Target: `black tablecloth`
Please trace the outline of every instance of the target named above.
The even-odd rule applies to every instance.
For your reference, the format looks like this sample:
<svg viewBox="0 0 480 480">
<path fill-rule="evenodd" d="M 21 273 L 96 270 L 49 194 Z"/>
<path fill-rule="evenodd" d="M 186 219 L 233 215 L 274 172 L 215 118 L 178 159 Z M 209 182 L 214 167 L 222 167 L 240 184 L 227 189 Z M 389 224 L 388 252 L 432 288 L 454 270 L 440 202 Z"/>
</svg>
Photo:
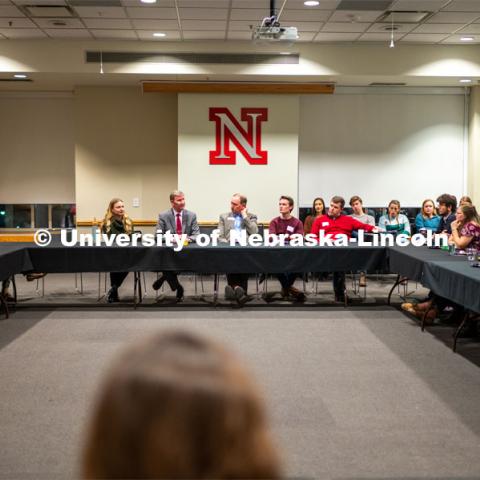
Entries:
<svg viewBox="0 0 480 480">
<path fill-rule="evenodd" d="M 4 280 L 13 275 L 23 271 L 28 271 L 32 269 L 32 266 L 28 250 L 23 244 L 18 244 L 4 244 L 0 246 L 0 281 Z"/>
<path fill-rule="evenodd" d="M 467 259 L 463 257 L 454 262 L 450 261 L 434 261 L 426 263 L 425 267 L 423 284 L 436 293 L 450 300 L 476 312 L 480 313 L 480 268 L 474 268 L 470 266 Z"/>
<path fill-rule="evenodd" d="M 158 270 L 189 271 L 204 273 L 264 273 L 340 271 L 355 271 L 360 270 L 373 271 L 386 269 L 386 252 L 384 247 L 360 247 L 356 246 L 338 247 L 232 247 L 227 244 L 222 244 L 216 247 L 200 247 L 192 243 L 179 252 L 167 247 L 65 247 L 56 245 L 45 247 L 28 246 L 27 250 L 35 271 L 51 273 L 113 271 L 154 271 Z"/>
</svg>

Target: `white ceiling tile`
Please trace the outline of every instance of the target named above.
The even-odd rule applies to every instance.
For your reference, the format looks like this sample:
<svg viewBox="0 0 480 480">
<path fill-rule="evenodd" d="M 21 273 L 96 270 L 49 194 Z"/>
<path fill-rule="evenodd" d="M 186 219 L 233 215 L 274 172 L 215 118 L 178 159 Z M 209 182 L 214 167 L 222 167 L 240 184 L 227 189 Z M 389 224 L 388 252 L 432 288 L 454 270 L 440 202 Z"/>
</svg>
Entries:
<svg viewBox="0 0 480 480">
<path fill-rule="evenodd" d="M 1 6 L 0 7 L 0 17 L 22 17 L 26 16 L 16 7 L 11 5 L 3 5 Z"/>
<path fill-rule="evenodd" d="M 280 18 L 280 22 L 283 24 L 290 22 L 301 21 L 315 21 L 324 22 L 328 20 L 330 16 L 330 12 L 322 10 L 285 10 Z"/>
<path fill-rule="evenodd" d="M 132 20 L 132 23 L 135 29 L 140 29 L 157 31 L 170 30 L 174 30 L 178 29 L 178 22 L 175 20 Z"/>
<path fill-rule="evenodd" d="M 433 33 L 446 34 L 450 34 L 461 28 L 465 24 L 454 24 L 452 23 L 448 24 L 426 23 L 418 26 L 412 33 Z"/>
<path fill-rule="evenodd" d="M 304 9 L 309 11 L 314 10 L 335 10 L 340 3 L 340 0 L 321 0 L 318 6 L 312 7 L 308 7 L 304 5 L 304 0 L 288 0 L 286 4 L 285 9 Z M 277 2 L 277 6 L 281 6 L 283 2 Z"/>
<path fill-rule="evenodd" d="M 252 36 L 251 32 L 241 31 L 243 32 L 237 31 L 229 31 L 228 34 L 228 39 L 235 40 L 251 40 Z"/>
<path fill-rule="evenodd" d="M 36 26 L 32 21 L 27 18 L 0 18 L 0 28 L 26 28 L 30 27 L 32 28 L 36 28 Z"/>
<path fill-rule="evenodd" d="M 307 42 L 312 41 L 316 34 L 316 32 L 298 31 L 299 39 L 296 41 L 303 42 Z"/>
<path fill-rule="evenodd" d="M 251 26 L 253 26 L 258 25 L 255 22 L 247 20 L 242 20 L 244 21 L 230 21 L 229 24 L 229 29 L 233 31 L 244 31 L 246 30 L 251 31 L 250 25 Z"/>
<path fill-rule="evenodd" d="M 480 2 L 477 0 L 452 0 L 448 5 L 444 7 L 444 11 L 467 12 L 480 12 Z"/>
<path fill-rule="evenodd" d="M 83 24 L 79 19 L 73 18 L 36 18 L 35 22 L 40 28 L 61 29 L 77 29 L 75 28 L 81 29 L 85 28 Z M 65 25 L 55 25 L 55 23 L 61 23 Z"/>
<path fill-rule="evenodd" d="M 91 18 L 82 19 L 88 29 L 131 29 L 131 22 L 127 19 L 108 19 L 98 18 L 93 19 Z"/>
<path fill-rule="evenodd" d="M 343 33 L 341 32 L 361 33 L 367 30 L 372 23 L 359 23 L 353 22 L 355 23 L 337 22 L 328 22 L 322 27 L 322 32 L 332 32 Z"/>
<path fill-rule="evenodd" d="M 353 22 L 351 21 L 360 22 L 373 22 L 385 12 L 381 11 L 346 11 L 335 11 L 329 19 L 330 22 Z"/>
<path fill-rule="evenodd" d="M 296 22 L 293 26 L 297 27 L 298 30 L 304 32 L 317 32 L 322 28 L 324 24 L 321 22 Z"/>
<path fill-rule="evenodd" d="M 175 6 L 175 0 L 157 0 L 155 4 L 153 4 L 157 7 L 161 7 L 174 8 Z M 122 5 L 126 7 L 140 7 L 145 4 L 143 4 L 140 0 L 121 0 Z"/>
<path fill-rule="evenodd" d="M 472 22 L 480 17 L 480 13 L 455 12 L 439 12 L 434 15 L 426 21 L 429 23 L 464 23 L 464 24 Z"/>
<path fill-rule="evenodd" d="M 184 29 L 183 34 L 184 39 L 188 40 L 199 39 L 224 39 L 225 37 L 225 32 L 223 31 L 185 31 Z"/>
<path fill-rule="evenodd" d="M 133 30 L 109 30 L 95 29 L 90 31 L 95 38 L 106 39 L 131 39 L 136 40 L 137 36 Z"/>
<path fill-rule="evenodd" d="M 167 35 L 164 37 L 153 37 L 153 34 L 158 30 L 150 30 L 152 31 L 144 30 L 137 30 L 137 34 L 141 40 L 148 40 L 153 41 L 166 42 L 174 40 L 180 40 L 180 35 L 179 31 L 163 31 Z"/>
<path fill-rule="evenodd" d="M 448 37 L 448 34 L 424 34 L 410 33 L 404 37 L 400 40 L 401 42 L 414 43 L 437 43 Z"/>
<path fill-rule="evenodd" d="M 80 17 L 91 18 L 127 18 L 124 7 L 74 7 L 74 8 Z"/>
<path fill-rule="evenodd" d="M 314 39 L 315 42 L 322 42 L 320 41 L 331 42 L 354 41 L 359 37 L 360 33 L 352 33 L 344 32 L 346 33 L 341 33 L 319 32 Z"/>
<path fill-rule="evenodd" d="M 179 10 L 181 20 L 192 19 L 217 20 L 227 20 L 228 9 L 208 8 L 184 8 Z"/>
<path fill-rule="evenodd" d="M 264 10 L 267 15 L 269 11 L 269 4 L 270 4 L 269 0 L 233 0 L 232 3 L 232 8 L 241 8 L 262 9 Z"/>
<path fill-rule="evenodd" d="M 226 21 L 217 21 L 211 20 L 213 21 L 203 20 L 181 20 L 182 30 L 191 30 L 198 29 L 195 31 L 216 30 L 226 30 L 226 25 L 227 27 Z"/>
<path fill-rule="evenodd" d="M 229 8 L 230 2 L 229 0 L 178 0 L 178 6 L 181 8 Z"/>
<path fill-rule="evenodd" d="M 449 0 L 397 0 L 390 8 L 389 10 L 398 11 L 426 11 L 433 12 L 437 11 L 447 4 Z"/>
<path fill-rule="evenodd" d="M 129 17 L 136 19 L 177 19 L 176 9 L 171 8 L 143 7 L 128 7 L 126 9 Z"/>
<path fill-rule="evenodd" d="M 24 38 L 42 38 L 47 36 L 39 29 L 28 29 L 0 29 L 0 34 L 6 37 L 11 39 Z"/>
<path fill-rule="evenodd" d="M 456 33 L 467 34 L 480 34 L 480 24 L 470 24 L 458 32 Z"/>
<path fill-rule="evenodd" d="M 88 30 L 84 29 L 46 29 L 44 30 L 50 37 L 57 38 L 92 38 Z"/>
<path fill-rule="evenodd" d="M 442 43 L 453 44 L 471 45 L 480 43 L 480 35 L 478 36 L 473 36 L 474 40 L 472 41 L 467 42 L 461 41 L 461 38 L 465 35 L 461 35 L 455 34 L 457 35 L 452 35 L 443 40 Z"/>
<path fill-rule="evenodd" d="M 391 33 L 388 29 L 391 25 L 388 23 L 374 23 L 366 32 L 373 33 L 384 33 L 386 32 Z M 408 33 L 416 27 L 416 24 L 394 24 L 397 29 L 393 32 L 397 33 Z"/>
<path fill-rule="evenodd" d="M 364 33 L 359 37 L 358 41 L 362 42 L 366 41 L 371 42 L 386 42 L 390 41 L 391 37 L 391 33 Z M 396 41 L 400 39 L 404 34 L 403 33 L 397 34 L 394 33 L 394 40 Z"/>
<path fill-rule="evenodd" d="M 263 18 L 268 17 L 268 12 L 266 11 L 255 9 L 232 9 L 231 11 L 230 20 L 249 20 L 254 21 L 259 24 Z"/>
</svg>

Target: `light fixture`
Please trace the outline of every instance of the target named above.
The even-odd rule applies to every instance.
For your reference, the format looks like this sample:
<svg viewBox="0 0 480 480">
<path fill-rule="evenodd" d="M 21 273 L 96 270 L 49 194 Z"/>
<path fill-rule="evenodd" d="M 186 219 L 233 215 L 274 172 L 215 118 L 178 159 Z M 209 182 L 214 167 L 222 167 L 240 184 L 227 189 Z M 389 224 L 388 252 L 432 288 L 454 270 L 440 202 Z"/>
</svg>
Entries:
<svg viewBox="0 0 480 480">
<path fill-rule="evenodd" d="M 394 15 L 392 11 L 391 20 L 391 36 L 390 41 L 389 48 L 393 48 L 395 47 L 394 40 L 394 30 L 396 30 L 395 26 L 394 25 Z"/>
<path fill-rule="evenodd" d="M 304 5 L 310 7 L 314 6 L 318 6 L 320 2 L 316 0 L 306 0 L 305 2 L 304 0 Z"/>
<path fill-rule="evenodd" d="M 157 32 L 153 33 L 153 36 L 156 37 L 165 37 L 166 35 L 165 33 L 161 32 Z"/>
<path fill-rule="evenodd" d="M 14 74 L 14 78 L 21 79 L 26 79 L 27 77 L 27 75 L 25 74 Z"/>
<path fill-rule="evenodd" d="M 157 3 L 156 2 L 156 0 L 141 0 L 142 3 L 151 4 Z"/>
<path fill-rule="evenodd" d="M 459 82 L 462 83 L 470 83 L 473 81 L 470 79 L 460 79 Z"/>
<path fill-rule="evenodd" d="M 466 36 L 465 37 L 461 37 L 460 40 L 464 42 L 474 41 L 474 37 Z"/>
</svg>

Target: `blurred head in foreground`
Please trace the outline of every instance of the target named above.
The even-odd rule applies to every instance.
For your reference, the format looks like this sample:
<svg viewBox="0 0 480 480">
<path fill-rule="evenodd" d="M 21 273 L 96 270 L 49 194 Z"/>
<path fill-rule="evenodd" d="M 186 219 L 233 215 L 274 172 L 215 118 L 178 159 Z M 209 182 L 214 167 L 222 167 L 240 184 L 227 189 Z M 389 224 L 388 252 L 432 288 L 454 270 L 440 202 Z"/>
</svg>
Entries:
<svg viewBox="0 0 480 480">
<path fill-rule="evenodd" d="M 103 383 L 88 432 L 83 459 L 83 478 L 198 478 L 233 479 L 278 478 L 280 474 L 279 462 L 267 427 L 263 404 L 252 380 L 238 360 L 217 344 L 191 333 L 172 332 L 157 335 L 128 349 L 116 360 Z"/>
</svg>

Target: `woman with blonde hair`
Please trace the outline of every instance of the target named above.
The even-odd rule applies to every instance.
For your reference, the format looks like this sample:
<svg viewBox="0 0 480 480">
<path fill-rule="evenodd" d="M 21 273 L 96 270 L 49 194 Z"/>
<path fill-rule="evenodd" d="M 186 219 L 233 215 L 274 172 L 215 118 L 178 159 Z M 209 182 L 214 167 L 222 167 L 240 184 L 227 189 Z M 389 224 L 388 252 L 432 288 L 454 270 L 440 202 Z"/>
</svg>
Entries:
<svg viewBox="0 0 480 480">
<path fill-rule="evenodd" d="M 456 218 L 451 225 L 452 233 L 449 239 L 450 242 L 454 244 L 457 248 L 462 249 L 469 247 L 477 249 L 480 249 L 480 219 L 475 207 L 467 203 L 459 207 L 456 212 Z"/>
<path fill-rule="evenodd" d="M 147 479 L 275 479 L 280 477 L 279 461 L 267 426 L 263 403 L 253 382 L 237 358 L 215 343 L 191 333 L 183 332 L 167 332 L 153 337 L 128 349 L 116 360 L 103 383 L 90 426 L 83 456 L 82 477 L 86 479 L 109 479 L 114 478 Z"/>
<path fill-rule="evenodd" d="M 427 199 L 422 202 L 421 212 L 417 214 L 415 221 L 416 230 L 419 232 L 430 230 L 436 232 L 439 226 L 440 222 L 440 217 L 437 215 L 434 202 L 432 199 Z"/>
<path fill-rule="evenodd" d="M 100 225 L 102 233 L 109 235 L 125 234 L 129 235 L 133 233 L 133 223 L 125 211 L 124 201 L 119 198 L 114 198 L 110 201 L 103 220 Z M 127 276 L 129 272 L 111 272 L 110 275 L 111 287 L 107 295 L 107 301 L 110 303 L 119 302 L 118 289 L 121 285 Z"/>
</svg>

